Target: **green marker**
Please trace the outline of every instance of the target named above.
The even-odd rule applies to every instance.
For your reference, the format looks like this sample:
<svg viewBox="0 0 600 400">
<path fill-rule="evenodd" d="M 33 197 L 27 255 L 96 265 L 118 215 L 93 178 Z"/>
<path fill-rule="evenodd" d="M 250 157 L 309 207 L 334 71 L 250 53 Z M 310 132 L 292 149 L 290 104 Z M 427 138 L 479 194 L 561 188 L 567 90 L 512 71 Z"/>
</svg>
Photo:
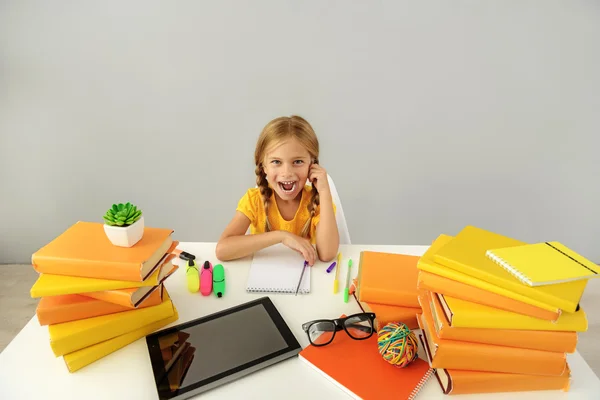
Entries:
<svg viewBox="0 0 600 400">
<path fill-rule="evenodd" d="M 344 290 L 344 302 L 347 303 L 348 303 L 349 297 L 349 292 L 350 280 L 352 263 L 352 259 L 350 258 L 348 262 L 348 269 L 345 289 Z"/>
<path fill-rule="evenodd" d="M 221 298 L 225 292 L 225 276 L 224 267 L 220 264 L 216 264 L 213 269 L 213 291 L 217 297 Z"/>
</svg>

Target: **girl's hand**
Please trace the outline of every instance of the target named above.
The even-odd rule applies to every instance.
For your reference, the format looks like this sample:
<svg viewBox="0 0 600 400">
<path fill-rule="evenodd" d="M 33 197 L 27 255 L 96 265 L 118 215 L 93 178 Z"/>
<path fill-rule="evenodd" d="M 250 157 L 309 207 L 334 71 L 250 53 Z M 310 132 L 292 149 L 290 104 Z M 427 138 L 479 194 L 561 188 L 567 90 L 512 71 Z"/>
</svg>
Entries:
<svg viewBox="0 0 600 400">
<path fill-rule="evenodd" d="M 329 193 L 330 190 L 328 182 L 326 170 L 319 165 L 313 163 L 310 168 L 309 173 L 309 179 L 315 186 L 317 190 L 320 194 Z"/>
<path fill-rule="evenodd" d="M 316 250 L 313 246 L 308 239 L 301 237 L 290 232 L 285 231 L 281 231 L 283 235 L 282 243 L 289 248 L 298 252 L 303 255 L 304 259 L 307 261 L 310 266 L 313 266 L 317 258 Z"/>
</svg>

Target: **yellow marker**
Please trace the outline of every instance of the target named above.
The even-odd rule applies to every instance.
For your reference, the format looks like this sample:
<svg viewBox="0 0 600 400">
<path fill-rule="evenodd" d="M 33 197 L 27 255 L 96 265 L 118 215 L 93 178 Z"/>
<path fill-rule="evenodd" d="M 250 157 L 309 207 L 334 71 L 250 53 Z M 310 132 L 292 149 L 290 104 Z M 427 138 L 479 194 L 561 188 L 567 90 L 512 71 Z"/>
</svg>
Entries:
<svg viewBox="0 0 600 400">
<path fill-rule="evenodd" d="M 337 262 L 335 275 L 334 282 L 333 292 L 334 294 L 338 292 L 339 279 L 338 281 L 339 272 L 341 265 L 341 253 L 338 253 L 337 258 Z"/>
</svg>

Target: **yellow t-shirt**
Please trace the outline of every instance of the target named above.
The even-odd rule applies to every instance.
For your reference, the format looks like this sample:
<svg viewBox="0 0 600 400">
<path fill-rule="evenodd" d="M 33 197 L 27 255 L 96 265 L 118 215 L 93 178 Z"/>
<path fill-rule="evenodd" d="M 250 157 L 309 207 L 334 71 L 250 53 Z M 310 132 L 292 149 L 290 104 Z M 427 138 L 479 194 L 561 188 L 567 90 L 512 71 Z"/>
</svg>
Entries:
<svg viewBox="0 0 600 400">
<path fill-rule="evenodd" d="M 301 235 L 302 229 L 309 218 L 310 214 L 307 207 L 310 201 L 312 190 L 310 186 L 305 186 L 302 192 L 301 202 L 294 218 L 290 221 L 285 220 L 280 213 L 273 193 L 269 201 L 269 220 L 272 230 L 282 230 Z M 251 220 L 250 229 L 250 234 L 264 233 L 266 219 L 263 200 L 259 188 L 253 188 L 248 190 L 238 203 L 237 210 L 241 212 Z M 312 219 L 309 237 L 312 244 L 316 243 L 316 227 L 320 219 L 320 206 L 318 206 Z M 334 215 L 336 211 L 335 203 L 333 204 Z"/>
</svg>

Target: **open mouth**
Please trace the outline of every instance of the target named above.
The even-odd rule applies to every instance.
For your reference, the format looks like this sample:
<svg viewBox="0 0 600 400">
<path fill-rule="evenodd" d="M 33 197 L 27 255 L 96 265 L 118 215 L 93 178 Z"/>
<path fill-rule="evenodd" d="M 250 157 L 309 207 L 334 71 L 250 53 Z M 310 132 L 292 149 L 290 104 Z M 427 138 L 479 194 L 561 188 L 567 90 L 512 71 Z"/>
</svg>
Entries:
<svg viewBox="0 0 600 400">
<path fill-rule="evenodd" d="M 296 186 L 296 181 L 281 181 L 283 182 L 278 182 L 279 186 L 284 193 L 291 193 L 295 190 Z"/>
</svg>

